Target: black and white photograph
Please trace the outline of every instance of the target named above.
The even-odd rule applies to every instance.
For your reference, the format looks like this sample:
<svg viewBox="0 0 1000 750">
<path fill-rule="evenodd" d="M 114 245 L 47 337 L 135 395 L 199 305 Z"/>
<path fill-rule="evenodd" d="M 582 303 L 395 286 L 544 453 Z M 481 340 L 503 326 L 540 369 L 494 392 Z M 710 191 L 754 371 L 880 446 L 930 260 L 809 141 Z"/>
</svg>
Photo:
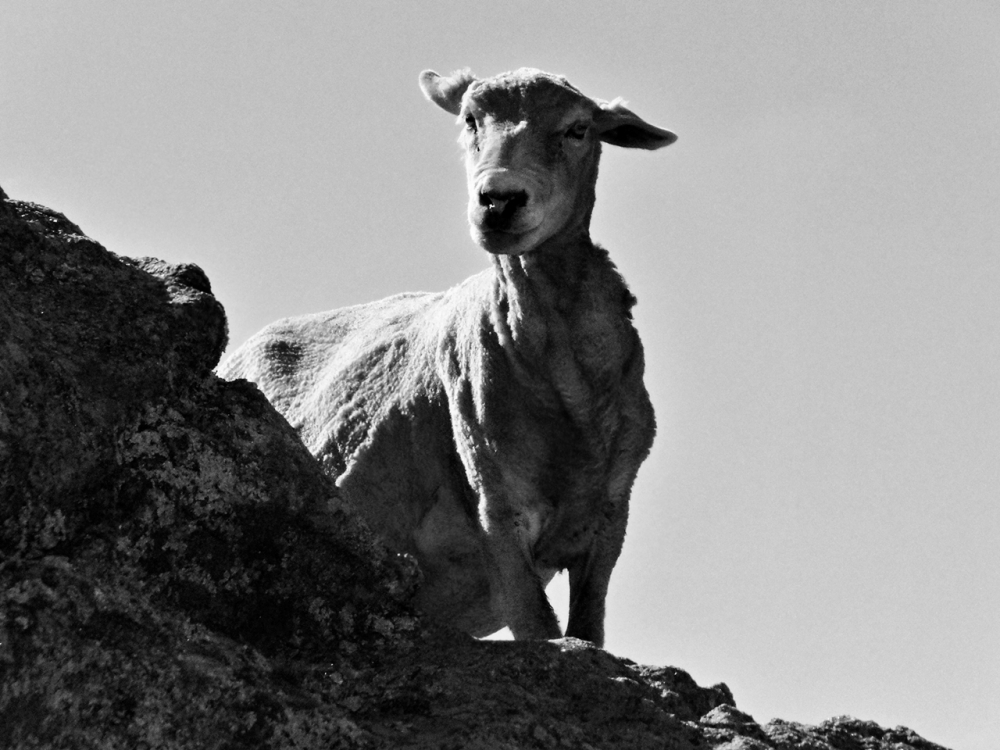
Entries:
<svg viewBox="0 0 1000 750">
<path fill-rule="evenodd" d="M 648 748 L 742 750 L 996 750 L 1000 743 L 1000 5 L 991 2 L 718 0 L 427 2 L 5 0 L 0 9 L 0 748 L 300 748 Z"/>
</svg>

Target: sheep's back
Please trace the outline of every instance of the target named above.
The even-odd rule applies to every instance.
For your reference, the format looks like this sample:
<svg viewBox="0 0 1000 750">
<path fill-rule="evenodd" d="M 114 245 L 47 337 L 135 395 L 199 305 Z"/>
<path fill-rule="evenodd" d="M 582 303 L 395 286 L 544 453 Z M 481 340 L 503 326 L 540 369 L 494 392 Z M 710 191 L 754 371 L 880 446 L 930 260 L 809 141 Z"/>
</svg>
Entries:
<svg viewBox="0 0 1000 750">
<path fill-rule="evenodd" d="M 279 320 L 258 332 L 219 366 L 218 374 L 226 379 L 243 378 L 256 383 L 275 407 L 297 429 L 306 444 L 315 454 L 318 450 L 317 439 L 337 416 L 337 412 L 352 402 L 357 407 L 387 393 L 412 375 L 414 349 L 423 349 L 422 340 L 426 335 L 420 322 L 441 298 L 441 294 L 409 293 L 366 304 Z"/>
</svg>

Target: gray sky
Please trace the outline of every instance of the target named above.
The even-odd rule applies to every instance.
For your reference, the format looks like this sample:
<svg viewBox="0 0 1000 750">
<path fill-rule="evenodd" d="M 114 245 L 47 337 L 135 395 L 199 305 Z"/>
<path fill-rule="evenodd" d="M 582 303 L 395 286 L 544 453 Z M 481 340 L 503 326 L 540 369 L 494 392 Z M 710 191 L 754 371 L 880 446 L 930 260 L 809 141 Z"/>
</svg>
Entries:
<svg viewBox="0 0 1000 750">
<path fill-rule="evenodd" d="M 470 67 L 484 76 L 526 65 L 561 73 L 591 97 L 623 97 L 646 120 L 679 133 L 678 143 L 656 154 L 605 149 L 592 235 L 609 249 L 640 301 L 635 316 L 647 349 L 647 381 L 658 413 L 659 435 L 634 492 L 630 530 L 609 599 L 608 649 L 637 661 L 686 668 L 702 685 L 724 680 L 752 716 L 815 722 L 840 713 L 911 728 L 957 750 L 987 750 L 1000 738 L 1000 171 L 1000 10 L 996 2 L 507 2 L 500 6 L 456 2 L 272 3 L 6 0 L 0 22 L 0 183 L 11 196 L 51 205 L 116 253 L 199 263 L 227 309 L 234 345 L 275 318 L 367 301 L 400 291 L 446 289 L 489 262 L 468 238 L 456 126 L 416 88 L 419 70 Z"/>
</svg>

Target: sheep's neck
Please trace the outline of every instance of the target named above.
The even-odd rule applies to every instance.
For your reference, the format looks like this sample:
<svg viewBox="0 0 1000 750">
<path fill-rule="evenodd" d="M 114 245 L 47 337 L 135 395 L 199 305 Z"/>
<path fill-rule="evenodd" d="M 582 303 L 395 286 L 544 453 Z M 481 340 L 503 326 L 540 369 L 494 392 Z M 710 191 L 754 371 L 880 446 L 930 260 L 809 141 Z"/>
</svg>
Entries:
<svg viewBox="0 0 1000 750">
<path fill-rule="evenodd" d="M 499 256 L 495 258 L 496 284 L 494 299 L 494 321 L 499 330 L 511 339 L 504 347 L 513 346 L 520 356 L 535 359 L 543 355 L 551 344 L 552 328 L 572 315 L 587 270 L 582 259 L 571 254 L 555 258 L 536 252 L 520 256 Z"/>
<path fill-rule="evenodd" d="M 491 318 L 499 341 L 519 380 L 548 381 L 562 404 L 578 422 L 588 422 L 593 386 L 602 379 L 600 372 L 621 369 L 622 362 L 584 350 L 591 343 L 614 335 L 626 320 L 628 291 L 605 253 L 585 237 L 573 244 L 546 248 L 520 256 L 496 256 L 495 261 L 495 289 L 492 303 Z"/>
</svg>

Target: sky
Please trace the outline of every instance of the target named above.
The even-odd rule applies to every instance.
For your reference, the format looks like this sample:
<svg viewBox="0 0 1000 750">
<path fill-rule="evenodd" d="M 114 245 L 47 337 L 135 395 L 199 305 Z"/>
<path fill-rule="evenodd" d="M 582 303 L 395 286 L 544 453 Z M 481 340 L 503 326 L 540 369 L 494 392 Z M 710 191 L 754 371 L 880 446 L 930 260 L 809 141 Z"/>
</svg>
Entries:
<svg viewBox="0 0 1000 750">
<path fill-rule="evenodd" d="M 157 2 L 5 0 L 0 22 L 0 184 L 10 196 L 59 209 L 112 252 L 203 266 L 228 313 L 233 346 L 276 318 L 370 301 L 401 291 L 444 290 L 489 264 L 467 234 L 464 179 L 452 118 L 424 100 L 416 84 L 420 70 L 470 67 L 484 77 L 526 65 L 561 74 L 593 98 L 623 97 L 645 120 L 678 133 L 678 143 L 656 153 L 605 148 L 591 235 L 608 249 L 637 297 L 636 322 L 646 348 L 646 382 L 658 414 L 658 438 L 633 491 L 629 532 L 608 598 L 608 650 L 639 662 L 684 668 L 701 684 L 728 683 L 740 708 L 762 723 L 774 717 L 809 723 L 844 714 L 913 730 L 955 750 L 986 750 L 1000 743 L 1000 35 L 1000 6 L 993 2 L 654 2 L 509 0 L 502 5 L 455 2 Z M 553 600 L 565 608 L 564 579 L 550 586 Z"/>
</svg>

